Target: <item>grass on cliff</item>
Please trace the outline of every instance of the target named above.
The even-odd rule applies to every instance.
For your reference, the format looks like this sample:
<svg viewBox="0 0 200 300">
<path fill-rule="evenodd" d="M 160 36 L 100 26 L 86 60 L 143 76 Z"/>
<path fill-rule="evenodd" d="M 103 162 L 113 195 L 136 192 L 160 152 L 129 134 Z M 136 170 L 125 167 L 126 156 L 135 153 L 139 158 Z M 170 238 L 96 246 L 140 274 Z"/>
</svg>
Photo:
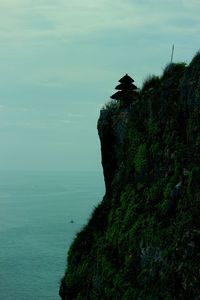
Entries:
<svg viewBox="0 0 200 300">
<path fill-rule="evenodd" d="M 66 295 L 69 299 L 114 300 L 195 300 L 200 299 L 199 285 L 200 279 L 200 155 L 200 54 L 197 54 L 189 66 L 182 64 L 171 64 L 166 67 L 162 76 L 149 78 L 145 82 L 140 94 L 140 100 L 130 109 L 127 125 L 126 136 L 123 147 L 115 149 L 116 153 L 111 153 L 115 157 L 121 150 L 124 158 L 114 178 L 111 189 L 102 202 L 94 211 L 89 222 L 77 236 L 70 249 L 68 256 L 68 268 L 62 283 L 63 291 L 63 300 Z M 109 116 L 113 131 L 120 111 L 113 116 L 112 112 Z M 112 136 L 117 136 L 115 130 Z"/>
</svg>

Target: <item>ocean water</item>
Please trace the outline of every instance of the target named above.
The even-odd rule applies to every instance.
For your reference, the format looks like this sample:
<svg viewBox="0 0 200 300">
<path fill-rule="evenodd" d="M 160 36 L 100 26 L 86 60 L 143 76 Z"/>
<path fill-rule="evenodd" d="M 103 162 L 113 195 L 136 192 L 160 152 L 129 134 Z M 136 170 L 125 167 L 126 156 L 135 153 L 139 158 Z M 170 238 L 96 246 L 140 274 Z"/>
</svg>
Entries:
<svg viewBox="0 0 200 300">
<path fill-rule="evenodd" d="M 59 299 L 58 293 L 60 280 L 64 273 L 66 262 L 67 251 L 75 235 L 87 221 L 93 209 L 102 199 L 104 192 L 104 185 L 101 173 L 91 172 L 36 172 L 9 171 L 5 172 L 0 172 L 0 300 L 37 300 L 42 299 L 47 300 L 55 300 Z"/>
</svg>

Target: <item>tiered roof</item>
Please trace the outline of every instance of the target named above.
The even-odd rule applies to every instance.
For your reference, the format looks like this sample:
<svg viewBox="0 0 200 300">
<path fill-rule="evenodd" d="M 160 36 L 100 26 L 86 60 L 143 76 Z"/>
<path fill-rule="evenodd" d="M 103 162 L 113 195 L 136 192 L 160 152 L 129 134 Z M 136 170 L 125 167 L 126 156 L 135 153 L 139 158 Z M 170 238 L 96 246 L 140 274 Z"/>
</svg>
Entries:
<svg viewBox="0 0 200 300">
<path fill-rule="evenodd" d="M 126 75 L 122 77 L 119 81 L 121 83 L 125 83 L 125 84 L 134 82 L 134 81 L 128 74 L 124 74 Z"/>
<path fill-rule="evenodd" d="M 131 78 L 127 73 L 126 75 L 122 77 L 119 81 L 120 85 L 119 83 L 115 88 L 117 90 L 119 90 L 109 98 L 117 100 L 122 100 L 128 95 L 129 93 L 129 96 L 131 91 L 133 95 L 133 91 L 137 89 L 137 87 L 133 84 L 134 80 L 135 79 Z"/>
</svg>

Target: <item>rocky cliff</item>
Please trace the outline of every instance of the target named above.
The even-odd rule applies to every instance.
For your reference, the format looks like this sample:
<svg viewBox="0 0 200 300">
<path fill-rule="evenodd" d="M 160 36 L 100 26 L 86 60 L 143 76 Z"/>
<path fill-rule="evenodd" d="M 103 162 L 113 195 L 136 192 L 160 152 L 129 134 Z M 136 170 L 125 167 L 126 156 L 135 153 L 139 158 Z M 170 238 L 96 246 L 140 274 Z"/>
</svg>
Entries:
<svg viewBox="0 0 200 300">
<path fill-rule="evenodd" d="M 103 200 L 93 212 L 88 224 L 78 233 L 68 253 L 68 266 L 60 287 L 60 295 L 62 299 L 121 300 L 148 299 L 156 300 L 165 299 L 200 299 L 200 138 L 200 54 L 196 54 L 189 66 L 181 63 L 168 65 L 160 78 L 153 76 L 146 81 L 134 102 L 127 107 L 118 107 L 116 103 L 111 102 L 101 111 L 98 123 L 98 130 L 101 142 L 102 162 L 106 187 L 106 193 Z"/>
</svg>

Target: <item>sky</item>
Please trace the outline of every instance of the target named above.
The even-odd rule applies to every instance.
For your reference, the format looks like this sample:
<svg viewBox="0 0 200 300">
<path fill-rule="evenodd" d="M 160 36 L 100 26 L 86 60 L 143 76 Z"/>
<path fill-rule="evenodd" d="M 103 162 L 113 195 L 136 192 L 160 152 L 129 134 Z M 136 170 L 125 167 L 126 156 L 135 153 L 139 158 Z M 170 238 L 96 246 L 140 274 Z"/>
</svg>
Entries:
<svg viewBox="0 0 200 300">
<path fill-rule="evenodd" d="M 200 0 L 72 0 L 0 0 L 0 148 L 0 169 L 5 170 L 30 170 L 97 171 L 101 170 L 101 163 L 100 146 L 96 126 L 100 109 L 109 99 L 113 92 L 118 80 L 126 73 L 130 74 L 135 80 L 135 84 L 140 87 L 145 78 L 152 74 L 160 75 L 170 60 L 172 45 L 175 43 L 174 62 L 183 61 L 189 63 L 200 47 L 199 41 L 200 31 Z"/>
</svg>

